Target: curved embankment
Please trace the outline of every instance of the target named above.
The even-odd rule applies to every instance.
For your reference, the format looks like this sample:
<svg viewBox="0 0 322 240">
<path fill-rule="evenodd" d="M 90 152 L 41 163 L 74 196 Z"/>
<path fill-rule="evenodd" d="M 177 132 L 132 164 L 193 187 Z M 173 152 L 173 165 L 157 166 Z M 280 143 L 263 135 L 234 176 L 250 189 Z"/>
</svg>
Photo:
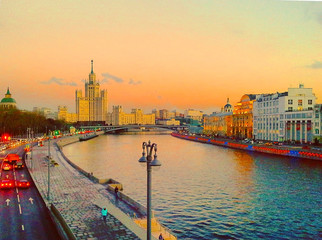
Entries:
<svg viewBox="0 0 322 240">
<path fill-rule="evenodd" d="M 88 177 L 88 178 L 94 182 L 107 185 L 106 189 L 110 192 L 114 194 L 114 188 L 117 186 L 119 190 L 123 190 L 122 184 L 118 182 L 113 179 L 99 179 L 94 176 L 90 173 L 87 172 L 72 162 L 67 158 L 62 150 L 64 146 L 75 143 L 79 141 L 79 137 L 77 136 L 67 137 L 56 142 L 56 144 L 64 159 L 72 166 L 81 173 Z M 127 204 L 134 210 L 135 216 L 132 220 L 141 228 L 146 230 L 146 218 L 145 218 L 147 211 L 146 207 L 142 205 L 121 191 L 119 191 L 118 194 L 119 198 Z M 167 228 L 161 224 L 159 222 L 154 216 L 152 211 L 152 218 L 151 223 L 153 228 L 152 233 L 153 239 L 157 239 L 161 231 L 165 240 L 177 240 L 177 239 L 170 229 Z M 137 218 L 140 216 L 141 218 Z"/>
<path fill-rule="evenodd" d="M 187 140 L 204 143 L 210 144 L 237 149 L 245 150 L 247 151 L 258 152 L 272 154 L 284 156 L 302 158 L 316 160 L 322 160 L 322 152 L 318 150 L 302 149 L 295 149 L 284 147 L 264 146 L 260 145 L 256 145 L 241 143 L 232 142 L 225 140 L 218 140 L 207 138 L 181 134 L 173 132 L 171 134 L 172 136 Z"/>
</svg>

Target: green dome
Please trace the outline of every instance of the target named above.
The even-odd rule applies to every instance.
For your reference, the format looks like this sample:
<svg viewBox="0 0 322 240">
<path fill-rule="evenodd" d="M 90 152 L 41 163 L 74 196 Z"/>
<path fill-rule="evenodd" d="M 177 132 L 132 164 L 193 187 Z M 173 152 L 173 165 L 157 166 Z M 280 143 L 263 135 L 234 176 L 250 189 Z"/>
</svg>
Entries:
<svg viewBox="0 0 322 240">
<path fill-rule="evenodd" d="M 1 103 L 16 103 L 16 101 L 12 98 L 3 98 L 1 101 Z"/>
</svg>

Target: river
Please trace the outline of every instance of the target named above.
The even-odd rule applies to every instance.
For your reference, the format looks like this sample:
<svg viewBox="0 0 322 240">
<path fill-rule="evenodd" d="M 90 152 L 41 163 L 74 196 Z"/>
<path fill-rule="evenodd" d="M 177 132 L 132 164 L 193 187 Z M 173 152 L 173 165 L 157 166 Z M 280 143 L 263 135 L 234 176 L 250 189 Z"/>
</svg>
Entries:
<svg viewBox="0 0 322 240">
<path fill-rule="evenodd" d="M 66 146 L 63 150 L 66 156 L 73 162 L 88 172 L 92 172 L 97 178 L 112 178 L 122 183 L 124 187 L 124 192 L 142 204 L 146 206 L 146 169 L 141 166 L 138 161 L 142 154 L 142 142 L 150 140 L 158 145 L 158 159 L 163 163 L 159 171 L 152 171 L 152 208 L 160 222 L 174 232 L 179 239 L 317 239 L 322 238 L 322 222 L 321 218 L 322 200 L 322 162 L 253 153 L 183 140 L 167 135 L 129 134 L 127 135 L 104 135 L 86 142 L 80 142 Z"/>
</svg>

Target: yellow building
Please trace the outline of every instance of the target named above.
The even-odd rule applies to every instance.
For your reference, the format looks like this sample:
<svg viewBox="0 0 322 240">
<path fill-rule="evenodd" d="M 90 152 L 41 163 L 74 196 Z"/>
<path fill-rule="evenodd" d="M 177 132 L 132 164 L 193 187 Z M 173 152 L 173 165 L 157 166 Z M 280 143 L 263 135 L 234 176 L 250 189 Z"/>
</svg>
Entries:
<svg viewBox="0 0 322 240">
<path fill-rule="evenodd" d="M 131 113 L 128 113 L 130 114 L 124 112 L 122 106 L 113 106 L 113 112 L 109 114 L 108 120 L 107 124 L 118 125 L 127 125 L 136 124 L 151 125 L 155 125 L 155 115 L 153 114 L 144 114 L 142 110 L 140 109 L 132 109 Z"/>
<path fill-rule="evenodd" d="M 180 122 L 179 120 L 175 120 L 174 118 L 171 119 L 159 120 L 158 119 L 157 124 L 171 126 L 180 126 Z"/>
<path fill-rule="evenodd" d="M 85 96 L 83 96 L 82 90 L 76 90 L 76 107 L 77 121 L 106 121 L 107 119 L 108 99 L 107 90 L 100 91 L 100 84 L 96 80 L 96 75 L 93 71 L 93 60 L 91 60 L 91 72 L 89 75 L 89 79 L 85 83 Z"/>
<path fill-rule="evenodd" d="M 244 94 L 241 99 L 234 108 L 233 113 L 233 117 L 232 132 L 234 137 L 239 138 L 247 138 L 251 139 L 252 138 L 253 130 L 253 104 L 256 100 L 257 95 L 253 94 Z"/>
<path fill-rule="evenodd" d="M 62 120 L 66 122 L 73 123 L 77 122 L 77 114 L 75 113 L 69 113 L 67 107 L 65 106 L 58 106 L 58 120 Z"/>
<path fill-rule="evenodd" d="M 227 104 L 222 108 L 221 112 L 212 114 L 213 115 L 204 117 L 204 133 L 206 134 L 222 136 L 232 136 L 232 120 L 233 110 L 232 106 L 229 102 L 229 97 L 227 100 Z"/>
</svg>

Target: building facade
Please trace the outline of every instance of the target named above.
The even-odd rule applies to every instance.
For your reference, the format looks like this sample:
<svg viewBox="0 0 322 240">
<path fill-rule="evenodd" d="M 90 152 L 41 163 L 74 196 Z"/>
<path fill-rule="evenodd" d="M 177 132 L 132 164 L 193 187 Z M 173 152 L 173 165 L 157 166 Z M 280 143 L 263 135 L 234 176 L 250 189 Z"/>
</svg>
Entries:
<svg viewBox="0 0 322 240">
<path fill-rule="evenodd" d="M 53 112 L 52 109 L 45 107 L 33 107 L 33 112 L 37 113 L 38 114 L 42 115 L 47 119 L 52 119 L 57 120 L 58 118 L 58 114 L 57 112 Z"/>
<path fill-rule="evenodd" d="M 313 120 L 314 128 L 313 126 L 313 131 L 314 141 L 322 141 L 322 104 L 316 104 L 314 107 Z"/>
<path fill-rule="evenodd" d="M 58 106 L 58 120 L 62 120 L 69 123 L 73 123 L 77 122 L 77 114 L 75 113 L 69 113 L 67 107 L 65 106 Z"/>
<path fill-rule="evenodd" d="M 319 120 L 314 121 L 314 109 L 316 98 L 311 88 L 304 88 L 304 84 L 300 84 L 298 88 L 289 88 L 288 92 L 271 94 L 265 94 L 259 95 L 254 105 L 254 123 L 253 138 L 262 140 L 283 142 L 284 141 L 293 141 L 303 143 L 312 142 L 314 137 L 313 122 L 318 122 Z"/>
<path fill-rule="evenodd" d="M 227 100 L 227 104 L 223 107 L 219 113 L 214 113 L 209 116 L 204 117 L 204 124 L 203 129 L 204 127 L 204 133 L 207 134 L 222 136 L 232 136 L 232 124 L 233 108 L 231 104 L 229 102 L 229 97 Z"/>
<path fill-rule="evenodd" d="M 107 124 L 118 125 L 129 125 L 136 124 L 151 125 L 155 125 L 155 115 L 153 114 L 144 114 L 142 110 L 140 109 L 132 109 L 131 113 L 128 113 L 130 114 L 124 112 L 122 106 L 113 106 L 113 110 L 112 113 L 109 113 Z"/>
<path fill-rule="evenodd" d="M 93 71 L 93 59 L 91 62 L 91 71 L 89 75 L 89 79 L 85 81 L 85 96 L 83 96 L 82 90 L 76 90 L 76 109 L 77 121 L 106 121 L 107 119 L 108 99 L 107 90 L 100 90 L 100 84 L 96 79 L 96 75 Z"/>
<path fill-rule="evenodd" d="M 157 124 L 162 125 L 166 125 L 171 126 L 169 125 L 176 126 L 180 126 L 180 122 L 179 120 L 171 119 L 168 119 L 164 120 L 157 120 Z"/>
<path fill-rule="evenodd" d="M 11 95 L 9 88 L 8 86 L 8 88 L 4 98 L 1 100 L 0 105 L 0 109 L 7 110 L 12 109 L 16 109 L 16 103 L 15 99 L 12 98 Z"/>
<path fill-rule="evenodd" d="M 188 118 L 199 121 L 200 123 L 202 120 L 203 116 L 203 112 L 198 110 L 191 109 L 187 109 L 186 111 L 185 109 L 184 116 L 186 118 Z"/>
<path fill-rule="evenodd" d="M 253 139 L 256 139 L 272 141 L 284 141 L 284 130 L 283 115 L 285 112 L 286 102 L 286 98 L 289 92 L 279 93 L 278 92 L 273 94 L 263 94 L 259 95 L 253 105 Z"/>
<path fill-rule="evenodd" d="M 233 120 L 232 129 L 232 135 L 237 138 L 243 138 L 241 139 L 247 138 L 251 139 L 253 135 L 253 104 L 256 100 L 257 95 L 253 94 L 244 94 L 241 99 L 234 108 L 233 113 L 233 117 L 232 122 Z"/>
</svg>

